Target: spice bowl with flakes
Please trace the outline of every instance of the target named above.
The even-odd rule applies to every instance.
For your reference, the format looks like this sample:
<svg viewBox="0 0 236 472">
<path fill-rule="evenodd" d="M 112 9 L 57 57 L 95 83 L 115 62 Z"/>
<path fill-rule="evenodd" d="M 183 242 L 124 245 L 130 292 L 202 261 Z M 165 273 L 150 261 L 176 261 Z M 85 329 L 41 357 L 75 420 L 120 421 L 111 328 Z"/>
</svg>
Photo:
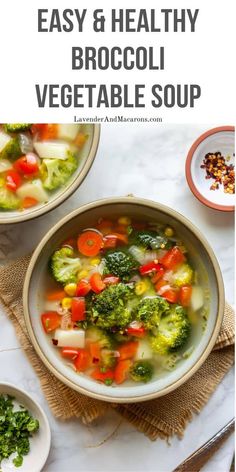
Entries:
<svg viewBox="0 0 236 472">
<path fill-rule="evenodd" d="M 222 211 L 234 211 L 235 207 L 235 149 L 234 145 L 235 139 L 235 129 L 231 126 L 222 126 L 210 130 L 201 135 L 192 145 L 188 153 L 186 161 L 186 178 L 191 191 L 197 197 L 199 201 L 211 208 Z"/>
</svg>

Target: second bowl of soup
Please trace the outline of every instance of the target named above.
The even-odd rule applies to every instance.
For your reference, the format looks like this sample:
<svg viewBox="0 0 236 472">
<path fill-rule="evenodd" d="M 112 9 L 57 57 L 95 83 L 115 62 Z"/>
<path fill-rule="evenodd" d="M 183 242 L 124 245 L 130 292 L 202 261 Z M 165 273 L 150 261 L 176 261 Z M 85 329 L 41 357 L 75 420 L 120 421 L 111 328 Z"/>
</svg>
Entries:
<svg viewBox="0 0 236 472">
<path fill-rule="evenodd" d="M 31 338 L 40 356 L 53 373 L 70 386 L 89 395 L 109 401 L 140 401 L 162 395 L 176 388 L 193 374 L 206 358 L 213 346 L 220 327 L 223 314 L 223 285 L 218 265 L 210 247 L 198 231 L 188 220 L 169 208 L 148 201 L 131 198 L 120 198 L 87 205 L 68 216 L 46 236 L 35 252 L 28 270 L 24 291 L 24 304 L 26 320 Z"/>
<path fill-rule="evenodd" d="M 49 211 L 61 203 L 79 187 L 89 170 L 95 157 L 99 140 L 100 129 L 98 125 L 88 124 L 11 124 L 0 124 L 0 224 L 15 223 L 31 219 Z"/>
</svg>

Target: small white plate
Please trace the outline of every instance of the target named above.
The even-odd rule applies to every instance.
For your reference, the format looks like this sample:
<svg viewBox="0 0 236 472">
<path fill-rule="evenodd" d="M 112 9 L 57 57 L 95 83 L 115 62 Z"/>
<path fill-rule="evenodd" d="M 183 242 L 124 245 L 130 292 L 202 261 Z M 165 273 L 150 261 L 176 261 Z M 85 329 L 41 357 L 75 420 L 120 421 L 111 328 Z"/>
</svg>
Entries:
<svg viewBox="0 0 236 472">
<path fill-rule="evenodd" d="M 49 423 L 47 417 L 38 403 L 24 391 L 8 383 L 0 383 L 0 394 L 10 395 L 14 397 L 16 402 L 24 406 L 32 416 L 38 419 L 40 426 L 38 432 L 30 438 L 30 451 L 27 456 L 23 456 L 23 463 L 21 467 L 15 467 L 11 460 L 3 460 L 1 466 L 2 472 L 40 472 L 42 469 L 47 459 L 49 453 L 51 441 L 51 435 Z"/>
<path fill-rule="evenodd" d="M 189 151 L 186 162 L 186 177 L 191 191 L 200 201 L 211 208 L 223 211 L 234 211 L 235 207 L 235 194 L 224 193 L 223 185 L 219 185 L 219 189 L 211 190 L 210 188 L 214 181 L 213 179 L 206 179 L 206 170 L 201 168 L 205 155 L 210 152 L 214 153 L 218 151 L 225 157 L 229 156 L 232 158 L 226 164 L 235 164 L 234 151 L 234 127 L 228 126 L 223 127 L 215 128 L 208 131 L 202 135 L 194 142 Z"/>
</svg>

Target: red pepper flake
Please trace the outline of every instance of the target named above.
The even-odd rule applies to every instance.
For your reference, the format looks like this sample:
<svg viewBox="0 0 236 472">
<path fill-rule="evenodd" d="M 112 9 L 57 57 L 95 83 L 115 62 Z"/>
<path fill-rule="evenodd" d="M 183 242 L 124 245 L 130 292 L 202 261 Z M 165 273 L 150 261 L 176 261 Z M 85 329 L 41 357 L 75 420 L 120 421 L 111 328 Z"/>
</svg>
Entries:
<svg viewBox="0 0 236 472">
<path fill-rule="evenodd" d="M 99 363 L 99 359 L 95 357 L 93 357 L 92 361 L 94 364 Z"/>
<path fill-rule="evenodd" d="M 58 344 L 58 340 L 54 339 L 52 339 L 52 341 L 53 345 L 57 346 Z"/>
<path fill-rule="evenodd" d="M 226 164 L 230 160 L 230 156 L 225 157 L 218 151 L 214 153 L 207 153 L 200 167 L 206 171 L 205 179 L 213 179 L 214 183 L 210 186 L 210 190 L 214 191 L 219 189 L 222 184 L 225 192 L 224 193 L 235 194 L 235 170 L 233 164 Z"/>
</svg>

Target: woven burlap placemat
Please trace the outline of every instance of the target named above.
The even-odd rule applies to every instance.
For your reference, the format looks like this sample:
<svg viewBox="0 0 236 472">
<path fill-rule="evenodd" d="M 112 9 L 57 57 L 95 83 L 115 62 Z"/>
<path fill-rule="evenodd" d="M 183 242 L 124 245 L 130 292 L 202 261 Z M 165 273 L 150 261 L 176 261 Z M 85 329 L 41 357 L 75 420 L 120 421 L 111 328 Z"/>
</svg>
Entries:
<svg viewBox="0 0 236 472">
<path fill-rule="evenodd" d="M 24 278 L 30 258 L 29 256 L 17 260 L 11 264 L 0 269 L 0 299 L 9 318 L 13 323 L 18 338 L 24 351 L 39 377 L 44 394 L 55 417 L 65 420 L 74 417 L 80 418 L 82 422 L 88 424 L 105 413 L 109 408 L 113 408 L 151 439 L 161 438 L 167 439 L 176 434 L 182 437 L 186 425 L 191 419 L 194 413 L 199 413 L 222 379 L 234 362 L 234 310 L 226 304 L 223 324 L 215 347 L 203 365 L 194 376 L 178 389 L 171 393 L 155 400 L 139 403 L 113 405 L 87 397 L 70 389 L 49 372 L 37 355 L 29 339 L 23 315 L 22 296 L 22 290 Z"/>
</svg>

